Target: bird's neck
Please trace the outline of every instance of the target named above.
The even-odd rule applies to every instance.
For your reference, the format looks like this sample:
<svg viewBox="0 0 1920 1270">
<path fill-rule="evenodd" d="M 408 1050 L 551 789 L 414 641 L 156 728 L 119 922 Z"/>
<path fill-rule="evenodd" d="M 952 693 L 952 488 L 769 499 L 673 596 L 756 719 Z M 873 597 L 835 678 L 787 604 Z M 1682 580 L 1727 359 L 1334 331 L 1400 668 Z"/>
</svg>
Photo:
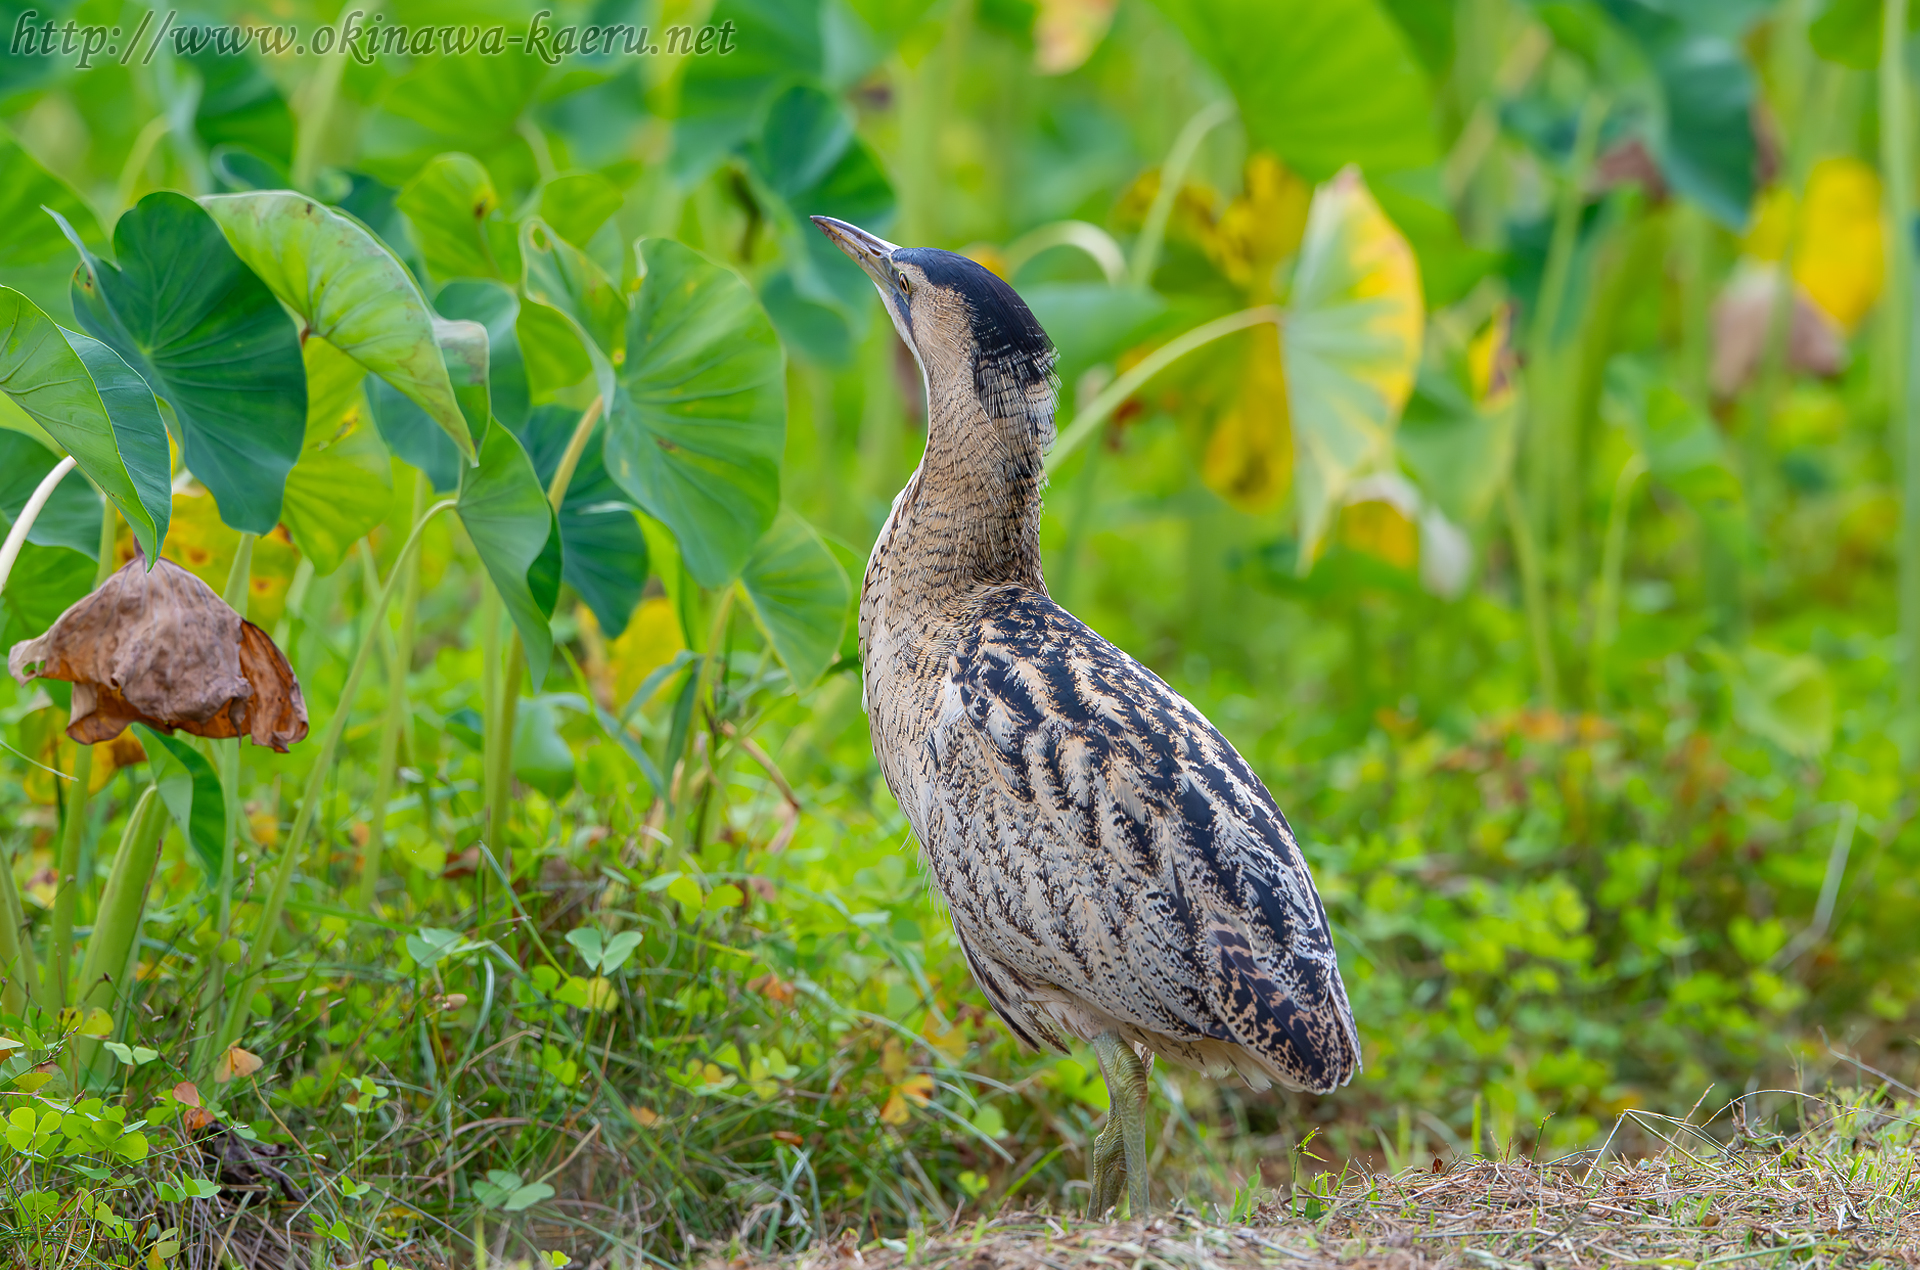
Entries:
<svg viewBox="0 0 1920 1270">
<path fill-rule="evenodd" d="M 1043 442 L 1031 419 L 993 419 L 982 404 L 971 374 L 958 368 L 946 375 L 928 368 L 928 445 L 909 492 L 911 511 L 896 580 L 932 600 L 944 600 L 985 587 L 1013 584 L 1045 592 L 1038 538 L 1044 481 Z"/>
</svg>

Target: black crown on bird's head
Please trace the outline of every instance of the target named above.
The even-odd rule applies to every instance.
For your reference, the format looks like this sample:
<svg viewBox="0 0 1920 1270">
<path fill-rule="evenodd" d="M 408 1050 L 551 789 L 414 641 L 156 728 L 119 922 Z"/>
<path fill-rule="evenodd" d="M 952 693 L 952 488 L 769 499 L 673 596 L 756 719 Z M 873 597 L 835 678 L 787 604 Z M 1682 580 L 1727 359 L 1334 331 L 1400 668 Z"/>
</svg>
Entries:
<svg viewBox="0 0 1920 1270">
<path fill-rule="evenodd" d="M 1044 444 L 1051 443 L 1057 384 L 1054 369 L 1058 358 L 1053 343 L 1021 297 L 1004 279 L 965 255 L 934 248 L 897 246 L 855 226 L 829 217 L 813 216 L 813 223 L 872 278 L 904 339 L 921 355 L 916 339 L 914 290 L 921 285 L 950 292 L 959 298 L 966 314 L 976 391 L 991 418 L 1028 418 Z"/>
</svg>

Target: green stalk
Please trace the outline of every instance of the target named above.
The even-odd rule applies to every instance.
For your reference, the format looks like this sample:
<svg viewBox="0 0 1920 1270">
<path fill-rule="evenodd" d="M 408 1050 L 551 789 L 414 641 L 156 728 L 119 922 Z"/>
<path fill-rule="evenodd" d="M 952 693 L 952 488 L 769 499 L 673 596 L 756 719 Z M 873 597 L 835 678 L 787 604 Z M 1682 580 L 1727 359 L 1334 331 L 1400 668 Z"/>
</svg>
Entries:
<svg viewBox="0 0 1920 1270">
<path fill-rule="evenodd" d="M 1617 478 L 1610 503 L 1605 535 L 1599 592 L 1596 598 L 1590 659 L 1590 698 L 1596 707 L 1602 704 L 1602 655 L 1613 643 L 1617 633 L 1628 514 L 1633 489 L 1638 480 L 1648 469 L 1645 459 L 1636 453 L 1627 460 Z"/>
<path fill-rule="evenodd" d="M 1574 257 L 1577 249 L 1587 175 L 1592 165 L 1606 111 L 1605 98 L 1590 92 L 1581 110 L 1569 166 L 1559 192 L 1546 262 L 1528 342 L 1529 366 L 1525 399 L 1527 460 L 1526 483 L 1533 528 L 1543 546 L 1553 542 L 1555 524 L 1578 513 L 1573 507 L 1555 508 L 1553 494 L 1563 483 L 1559 476 L 1562 466 L 1571 463 L 1571 438 L 1562 434 L 1571 426 L 1569 403 L 1571 368 L 1563 363 L 1557 335 L 1571 282 Z"/>
<path fill-rule="evenodd" d="M 89 804 L 93 754 L 91 745 L 81 745 L 75 760 L 71 793 L 66 800 L 59 856 L 59 888 L 56 892 L 45 1003 L 55 1010 L 66 1006 L 74 919 L 81 887 L 78 871 Z M 94 587 L 98 588 L 114 570 L 116 515 L 110 502 L 104 499 Z"/>
<path fill-rule="evenodd" d="M 39 973 L 30 938 L 26 938 L 26 922 L 9 860 L 0 858 L 0 975 L 4 975 L 4 986 L 0 986 L 0 1008 L 15 1016 L 23 1015 L 27 1004 L 40 1004 Z"/>
<path fill-rule="evenodd" d="M 504 602 L 492 582 L 483 572 L 480 613 L 482 653 L 483 773 L 483 798 L 487 815 L 487 832 L 490 839 L 505 818 L 504 793 L 496 784 L 501 765 L 499 753 L 502 746 L 501 721 L 503 694 L 503 644 Z M 484 875 L 477 874 L 476 879 L 484 886 Z"/>
<path fill-rule="evenodd" d="M 711 699 L 714 687 L 715 668 L 724 649 L 736 588 L 729 585 L 720 595 L 698 667 L 693 700 L 693 718 L 688 728 L 683 753 L 690 759 L 700 724 L 699 713 L 705 700 L 710 718 L 713 714 Z M 668 754 L 663 774 L 676 786 L 674 812 L 682 821 L 683 827 L 676 840 L 683 850 L 694 849 L 701 803 L 689 797 L 692 773 L 689 767 L 683 766 L 681 780 L 674 781 L 671 772 L 682 756 Z M 710 751 L 709 762 L 715 757 Z"/>
<path fill-rule="evenodd" d="M 301 108 L 290 180 L 296 189 L 311 190 L 318 168 L 320 153 L 338 95 L 347 60 L 345 56 L 321 57 L 319 68 L 300 95 Z M 122 205 L 129 201 L 123 196 Z"/>
<path fill-rule="evenodd" d="M 517 629 L 508 634 L 504 658 L 498 662 L 499 687 L 489 722 L 491 743 L 486 754 L 486 777 L 488 816 L 487 843 L 506 864 L 509 877 L 512 873 L 511 852 L 507 841 L 512 807 L 512 764 L 523 649 Z M 573 475 L 602 411 L 603 401 L 597 396 L 579 419 L 553 475 L 548 491 L 549 503 L 558 514 Z M 498 641 L 500 625 L 496 620 L 489 629 Z"/>
<path fill-rule="evenodd" d="M 223 796 L 224 822 L 221 867 L 217 882 L 214 926 L 219 938 L 208 954 L 209 971 L 201 986 L 199 1041 L 193 1055 L 196 1070 L 208 1061 L 206 1049 L 218 1020 L 219 1005 L 226 986 L 227 962 L 221 951 L 230 935 L 232 898 L 237 862 L 240 815 L 241 763 L 240 740 L 237 736 L 229 742 L 212 741 Z M 222 595 L 223 601 L 244 619 L 248 611 L 251 563 L 256 535 L 242 531 Z"/>
<path fill-rule="evenodd" d="M 1192 117 L 1177 136 L 1161 169 L 1159 186 L 1145 218 L 1129 269 L 1130 280 L 1136 287 L 1149 288 L 1157 269 L 1167 226 L 1187 173 L 1202 141 L 1216 127 L 1233 117 L 1236 107 L 1230 98 L 1208 105 Z"/>
<path fill-rule="evenodd" d="M 370 613 L 347 677 L 313 765 L 282 856 L 270 880 L 266 902 L 256 924 L 240 982 L 236 987 L 213 1054 L 222 1053 L 236 1041 L 249 1016 L 254 981 L 261 972 L 273 932 L 279 921 L 295 867 L 300 859 L 354 701 L 376 642 L 384 612 L 398 584 L 401 569 L 417 549 L 425 527 L 437 513 L 454 508 L 458 500 L 447 499 L 435 504 L 415 525 Z"/>
<path fill-rule="evenodd" d="M 1508 519 L 1521 580 L 1524 604 L 1539 674 L 1543 701 L 1548 709 L 1557 709 L 1559 698 L 1558 679 L 1545 591 L 1537 547 L 1526 511 L 1512 480 L 1502 482 L 1503 503 Z"/>
<path fill-rule="evenodd" d="M 382 725 L 377 762 L 375 791 L 369 815 L 369 836 L 363 856 L 359 892 L 361 909 L 371 913 L 383 861 L 387 804 L 391 797 L 403 729 L 408 715 L 407 682 L 416 630 L 419 595 L 419 564 L 417 554 L 404 561 L 399 632 L 390 650 L 388 710 Z M 416 523 L 431 491 L 425 474 L 416 472 L 409 515 Z"/>
<path fill-rule="evenodd" d="M 120 845 L 103 891 L 92 935 L 89 939 L 79 986 L 84 1006 L 104 1008 L 120 1022 L 115 1005 L 125 985 L 113 982 L 110 975 L 122 972 L 135 945 L 157 859 L 166 812 L 154 786 L 149 786 L 134 806 L 122 834 Z M 79 1069 L 89 1067 L 100 1045 L 96 1038 L 79 1038 L 76 1048 Z"/>
<path fill-rule="evenodd" d="M 1900 703 L 1905 713 L 1920 709 L 1920 405 L 1914 398 L 1920 379 L 1910 368 L 1915 353 L 1912 165 L 1908 93 L 1905 66 L 1907 0 L 1886 0 L 1883 10 L 1882 47 L 1878 73 L 1881 165 L 1884 178 L 1888 232 L 1886 305 L 1892 355 L 1889 367 L 1894 451 L 1903 455 L 1899 602 L 1901 661 Z"/>
</svg>

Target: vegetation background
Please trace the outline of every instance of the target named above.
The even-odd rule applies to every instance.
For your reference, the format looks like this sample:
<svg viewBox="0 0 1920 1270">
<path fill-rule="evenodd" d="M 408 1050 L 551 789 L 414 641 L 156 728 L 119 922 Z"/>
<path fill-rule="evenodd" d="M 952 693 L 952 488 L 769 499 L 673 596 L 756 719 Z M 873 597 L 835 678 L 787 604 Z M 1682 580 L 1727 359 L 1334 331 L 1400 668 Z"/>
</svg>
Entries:
<svg viewBox="0 0 1920 1270">
<path fill-rule="evenodd" d="M 17 34 L 44 20 L 139 27 L 137 6 L 5 2 L 0 70 L 0 282 L 17 318 L 0 362 L 0 512 L 9 525 L 67 447 L 20 387 L 36 307 L 84 358 L 132 472 L 134 427 L 108 388 L 141 385 L 176 439 L 161 480 L 105 507 L 79 475 L 63 483 L 0 592 L 5 646 L 39 635 L 148 538 L 273 636 L 302 684 L 314 734 L 287 752 L 143 730 L 87 750 L 66 739 L 66 685 L 0 680 L 0 838 L 18 907 L 4 998 L 0 1244 L 24 1264 L 434 1263 L 614 1254 L 679 1265 L 708 1240 L 772 1250 L 962 1220 L 1008 1203 L 1076 1205 L 1105 1096 L 1090 1058 L 1023 1055 L 982 1006 L 870 753 L 849 612 L 865 553 L 924 440 L 919 378 L 867 286 L 803 221 L 825 211 L 907 243 L 963 249 L 1014 281 L 1061 347 L 1063 437 L 1042 532 L 1052 593 L 1199 705 L 1255 765 L 1300 833 L 1337 931 L 1367 1063 L 1352 1087 L 1315 1100 L 1156 1073 L 1156 1177 L 1202 1204 L 1348 1160 L 1395 1168 L 1484 1149 L 1554 1154 L 1600 1144 L 1628 1108 L 1672 1113 L 1871 1067 L 1913 1083 L 1920 974 L 1920 376 L 1914 376 L 1912 24 L 1900 0 L 750 0 L 560 3 L 551 26 L 732 24 L 732 55 L 447 55 L 416 43 L 361 60 L 163 43 L 151 59 L 22 53 Z M 452 343 L 439 391 L 413 393 L 298 281 L 310 248 L 314 278 L 380 276 L 391 311 L 483 322 L 477 417 Z M 270 0 L 180 12 L 179 26 L 341 23 L 336 5 Z M 386 26 L 529 24 L 531 0 L 383 8 Z M 747 406 L 721 421 L 661 385 L 703 373 Z M 189 198 L 281 189 L 309 200 L 199 205 Z M 157 833 L 151 886 L 115 882 Z M 197 298 L 167 270 L 231 286 Z"/>
</svg>

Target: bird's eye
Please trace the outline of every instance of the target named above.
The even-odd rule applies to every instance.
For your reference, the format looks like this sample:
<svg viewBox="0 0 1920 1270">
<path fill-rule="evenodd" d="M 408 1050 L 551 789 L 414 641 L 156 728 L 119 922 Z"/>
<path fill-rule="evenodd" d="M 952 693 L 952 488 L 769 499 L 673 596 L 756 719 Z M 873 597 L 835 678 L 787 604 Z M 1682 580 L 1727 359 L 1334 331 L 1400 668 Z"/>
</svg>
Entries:
<svg viewBox="0 0 1920 1270">
<path fill-rule="evenodd" d="M 897 287 L 903 296 L 911 294 L 913 288 L 909 278 L 904 274 L 896 270 L 894 274 L 894 280 Z"/>
</svg>

